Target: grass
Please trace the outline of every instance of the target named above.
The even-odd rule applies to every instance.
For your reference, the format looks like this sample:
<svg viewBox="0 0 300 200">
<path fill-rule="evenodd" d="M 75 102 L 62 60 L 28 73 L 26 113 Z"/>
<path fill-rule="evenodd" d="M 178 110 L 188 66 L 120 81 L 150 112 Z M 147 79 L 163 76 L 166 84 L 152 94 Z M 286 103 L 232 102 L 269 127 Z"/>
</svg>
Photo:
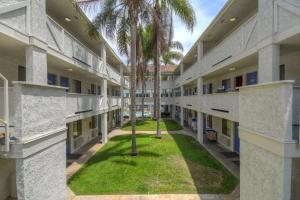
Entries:
<svg viewBox="0 0 300 200">
<path fill-rule="evenodd" d="M 144 134 L 137 134 L 138 156 L 134 157 L 130 156 L 131 144 L 131 135 L 123 135 L 114 137 L 84 165 L 82 169 L 71 178 L 68 183 L 71 189 L 78 195 L 124 194 L 153 194 L 176 193 L 188 193 L 192 194 L 199 193 L 229 193 L 238 185 L 238 180 L 221 164 L 216 160 L 195 140 L 191 137 L 177 134 L 167 135 L 163 135 L 163 139 L 157 139 L 154 135 Z"/>
<path fill-rule="evenodd" d="M 145 119 L 144 124 L 141 120 L 137 120 L 136 126 L 136 130 L 139 131 L 156 131 L 156 120 L 149 119 Z M 161 131 L 172 131 L 181 130 L 182 128 L 175 120 L 162 119 L 160 123 L 161 129 Z M 122 128 L 122 130 L 129 131 L 131 131 L 131 123 L 129 120 Z"/>
</svg>

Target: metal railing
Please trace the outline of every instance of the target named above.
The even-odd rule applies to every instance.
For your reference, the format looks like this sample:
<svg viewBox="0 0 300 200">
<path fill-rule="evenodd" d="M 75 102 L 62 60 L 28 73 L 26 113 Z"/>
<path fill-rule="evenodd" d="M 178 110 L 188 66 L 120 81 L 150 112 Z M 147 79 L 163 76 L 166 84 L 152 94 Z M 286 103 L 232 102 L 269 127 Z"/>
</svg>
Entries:
<svg viewBox="0 0 300 200">
<path fill-rule="evenodd" d="M 8 81 L 0 72 L 0 79 L 3 80 L 4 84 L 4 91 L 3 89 L 4 96 L 4 100 L 3 104 L 4 114 L 3 119 L 0 118 L 0 122 L 4 123 L 5 127 L 5 152 L 9 152 L 10 150 L 10 145 L 9 128 L 9 104 L 8 87 Z"/>
</svg>

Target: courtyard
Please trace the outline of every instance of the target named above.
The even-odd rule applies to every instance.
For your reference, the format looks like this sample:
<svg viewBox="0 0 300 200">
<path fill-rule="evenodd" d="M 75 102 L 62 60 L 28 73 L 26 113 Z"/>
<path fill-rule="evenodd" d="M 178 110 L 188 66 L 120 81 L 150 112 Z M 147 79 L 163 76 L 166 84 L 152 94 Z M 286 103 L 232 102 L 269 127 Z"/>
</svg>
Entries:
<svg viewBox="0 0 300 200">
<path fill-rule="evenodd" d="M 69 179 L 68 183 L 71 190 L 77 195 L 97 195 L 120 194 L 220 194 L 227 194 L 232 192 L 238 184 L 238 180 L 220 163 L 216 160 L 195 140 L 189 136 L 178 134 L 164 134 L 161 140 L 156 138 L 151 134 L 137 134 L 138 156 L 133 158 L 130 154 L 131 146 L 131 135 L 120 135 L 111 138 L 109 142 L 105 145 L 73 176 Z"/>
</svg>

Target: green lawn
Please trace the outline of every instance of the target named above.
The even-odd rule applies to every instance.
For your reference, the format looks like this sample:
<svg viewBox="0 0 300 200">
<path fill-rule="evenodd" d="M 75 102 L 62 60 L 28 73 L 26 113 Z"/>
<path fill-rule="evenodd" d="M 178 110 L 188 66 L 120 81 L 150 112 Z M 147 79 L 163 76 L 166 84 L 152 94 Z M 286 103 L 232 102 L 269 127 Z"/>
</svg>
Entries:
<svg viewBox="0 0 300 200">
<path fill-rule="evenodd" d="M 124 194 L 149 194 L 176 193 L 230 193 L 238 183 L 238 180 L 191 137 L 177 134 L 169 135 L 163 135 L 163 139 L 156 139 L 155 135 L 137 134 L 138 153 L 137 157 L 130 157 L 131 141 L 131 135 L 127 135 L 117 136 L 113 138 L 93 157 L 85 164 L 81 170 L 70 179 L 68 183 L 71 189 L 78 195 Z"/>
<path fill-rule="evenodd" d="M 156 123 L 158 123 L 154 120 L 149 119 L 145 119 L 144 123 L 143 124 L 141 120 L 137 120 L 136 126 L 136 130 L 139 131 L 156 131 Z M 161 130 L 164 131 L 172 131 L 181 130 L 182 128 L 175 120 L 162 119 L 160 124 L 161 126 Z M 129 131 L 131 131 L 131 122 L 129 121 L 123 126 L 122 130 Z"/>
</svg>

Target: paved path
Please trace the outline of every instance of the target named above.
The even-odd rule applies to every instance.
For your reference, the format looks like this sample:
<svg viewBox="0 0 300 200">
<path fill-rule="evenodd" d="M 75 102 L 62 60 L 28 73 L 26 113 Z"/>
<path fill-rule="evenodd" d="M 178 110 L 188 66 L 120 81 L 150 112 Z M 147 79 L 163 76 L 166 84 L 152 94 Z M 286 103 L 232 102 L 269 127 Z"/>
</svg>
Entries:
<svg viewBox="0 0 300 200">
<path fill-rule="evenodd" d="M 187 194 L 170 194 L 148 195 L 106 195 L 84 196 L 76 196 L 68 187 L 67 196 L 67 200 L 239 200 L 239 187 L 230 195 L 209 195 Z M 103 144 L 97 143 L 94 145 L 80 157 L 77 161 L 73 163 L 68 167 L 66 171 L 68 179 L 76 173 L 82 166 L 86 162 L 103 146 Z M 185 129 L 180 131 L 162 131 L 162 134 L 171 134 L 178 133 L 191 136 L 195 138 L 197 136 L 190 131 Z M 130 134 L 130 131 L 123 131 L 119 129 L 115 129 L 109 133 L 108 138 L 111 138 L 118 135 L 126 134 Z M 155 131 L 137 131 L 137 133 L 155 134 Z"/>
</svg>

